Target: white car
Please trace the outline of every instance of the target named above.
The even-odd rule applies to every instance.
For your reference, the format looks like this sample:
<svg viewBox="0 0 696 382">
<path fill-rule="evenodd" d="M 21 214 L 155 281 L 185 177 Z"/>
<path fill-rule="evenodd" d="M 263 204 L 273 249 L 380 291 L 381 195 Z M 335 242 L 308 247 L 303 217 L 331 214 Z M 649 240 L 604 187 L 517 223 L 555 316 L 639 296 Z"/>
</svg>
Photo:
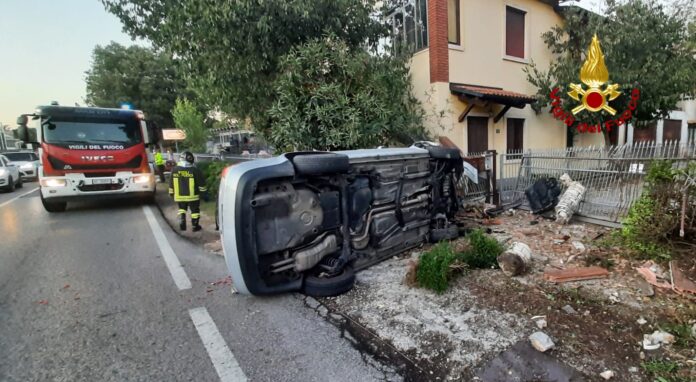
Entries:
<svg viewBox="0 0 696 382">
<path fill-rule="evenodd" d="M 38 169 L 40 165 L 39 157 L 34 152 L 28 151 L 18 151 L 14 152 L 7 152 L 0 154 L 5 156 L 10 162 L 18 167 L 22 180 L 36 180 L 38 177 Z"/>
<path fill-rule="evenodd" d="M 0 189 L 6 190 L 10 192 L 14 191 L 16 187 L 22 187 L 22 182 L 20 174 L 18 167 L 9 161 L 4 155 L 0 155 Z"/>
</svg>

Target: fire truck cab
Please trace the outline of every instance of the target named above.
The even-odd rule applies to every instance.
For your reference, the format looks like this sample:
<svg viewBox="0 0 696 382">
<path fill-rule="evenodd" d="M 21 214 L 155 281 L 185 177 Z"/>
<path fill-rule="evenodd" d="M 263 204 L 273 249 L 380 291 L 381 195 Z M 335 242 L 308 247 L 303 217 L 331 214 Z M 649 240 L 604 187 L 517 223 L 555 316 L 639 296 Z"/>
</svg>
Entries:
<svg viewBox="0 0 696 382">
<path fill-rule="evenodd" d="M 148 126 L 143 113 L 137 110 L 84 107 L 70 107 L 52 105 L 37 107 L 34 113 L 20 116 L 17 121 L 19 139 L 39 146 L 40 164 L 38 174 L 41 198 L 44 208 L 50 212 L 61 212 L 65 210 L 68 202 L 108 198 L 154 198 L 156 183 L 152 167 L 148 162 L 146 147 L 156 142 L 159 135 L 153 127 Z"/>
</svg>

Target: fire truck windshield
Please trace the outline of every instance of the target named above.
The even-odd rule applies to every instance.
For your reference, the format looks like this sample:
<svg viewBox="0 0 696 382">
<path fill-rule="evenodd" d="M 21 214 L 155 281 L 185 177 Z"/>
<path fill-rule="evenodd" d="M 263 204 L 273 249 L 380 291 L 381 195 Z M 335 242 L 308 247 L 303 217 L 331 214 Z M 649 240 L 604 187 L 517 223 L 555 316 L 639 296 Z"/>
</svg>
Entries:
<svg viewBox="0 0 696 382">
<path fill-rule="evenodd" d="M 140 127 L 137 120 L 86 120 L 82 119 L 64 120 L 51 117 L 42 122 L 43 141 L 50 144 L 60 145 L 72 149 L 120 149 L 138 144 L 142 141 Z"/>
</svg>

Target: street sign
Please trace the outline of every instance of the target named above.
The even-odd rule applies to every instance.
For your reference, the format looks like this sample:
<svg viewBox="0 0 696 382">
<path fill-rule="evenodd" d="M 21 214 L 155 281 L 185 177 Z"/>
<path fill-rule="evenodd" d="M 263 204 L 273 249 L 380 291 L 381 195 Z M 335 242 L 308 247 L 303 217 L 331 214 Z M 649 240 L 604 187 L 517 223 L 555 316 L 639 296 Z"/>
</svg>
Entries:
<svg viewBox="0 0 696 382">
<path fill-rule="evenodd" d="M 175 141 L 185 140 L 186 138 L 186 134 L 183 130 L 179 129 L 164 129 L 162 130 L 163 138 L 164 140 Z"/>
</svg>

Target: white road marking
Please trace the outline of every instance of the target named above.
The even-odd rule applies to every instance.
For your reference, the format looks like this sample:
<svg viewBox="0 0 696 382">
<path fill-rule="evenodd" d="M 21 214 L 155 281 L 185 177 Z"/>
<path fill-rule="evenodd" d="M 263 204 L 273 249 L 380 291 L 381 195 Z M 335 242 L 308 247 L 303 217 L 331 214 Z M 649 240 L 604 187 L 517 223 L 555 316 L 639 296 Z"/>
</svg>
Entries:
<svg viewBox="0 0 696 382">
<path fill-rule="evenodd" d="M 193 322 L 213 364 L 219 377 L 222 382 L 240 382 L 247 381 L 247 377 L 241 369 L 237 361 L 221 335 L 205 307 L 190 309 L 189 313 Z"/>
<path fill-rule="evenodd" d="M 165 236 L 160 226 L 152 212 L 150 206 L 143 206 L 143 210 L 154 236 L 163 258 L 168 268 L 173 279 L 179 290 L 190 289 L 192 286 L 190 281 L 171 246 Z"/>
<path fill-rule="evenodd" d="M 24 196 L 32 193 L 40 189 L 37 186 L 36 188 L 17 196 L 4 202 L 0 204 L 0 208 L 5 206 Z"/>
</svg>

